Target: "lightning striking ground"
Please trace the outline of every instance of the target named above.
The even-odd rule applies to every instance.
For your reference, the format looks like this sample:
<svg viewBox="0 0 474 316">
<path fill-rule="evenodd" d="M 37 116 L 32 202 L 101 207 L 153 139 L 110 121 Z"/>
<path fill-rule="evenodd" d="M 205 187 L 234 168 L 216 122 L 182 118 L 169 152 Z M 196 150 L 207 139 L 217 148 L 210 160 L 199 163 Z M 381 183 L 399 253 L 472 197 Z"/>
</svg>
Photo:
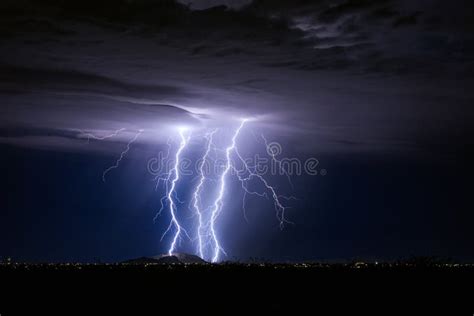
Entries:
<svg viewBox="0 0 474 316">
<path fill-rule="evenodd" d="M 171 183 L 170 187 L 166 196 L 167 197 L 171 219 L 170 225 L 163 236 L 170 230 L 173 225 L 175 228 L 175 233 L 169 248 L 168 253 L 170 256 L 174 253 L 176 246 L 178 240 L 181 236 L 182 231 L 184 231 L 177 218 L 177 208 L 173 198 L 176 197 L 176 184 L 180 178 L 180 169 L 179 171 L 181 154 L 187 144 L 189 140 L 189 136 L 184 136 L 184 131 L 180 128 L 179 132 L 181 139 L 180 144 L 175 156 L 175 162 L 174 166 L 170 172 L 174 177 L 171 179 Z"/>
<path fill-rule="evenodd" d="M 214 203 L 212 210 L 211 218 L 210 223 L 210 228 L 212 236 L 214 243 L 214 254 L 212 258 L 212 262 L 218 262 L 220 254 L 223 250 L 219 242 L 215 226 L 216 221 L 221 211 L 223 204 L 223 199 L 226 186 L 226 177 L 229 172 L 231 168 L 231 155 L 236 147 L 236 141 L 239 134 L 241 130 L 247 121 L 246 119 L 242 120 L 240 125 L 235 132 L 232 138 L 231 144 L 226 150 L 226 163 L 225 168 L 221 175 L 220 180 L 220 187 L 218 195 Z"/>
<path fill-rule="evenodd" d="M 198 243 L 196 252 L 201 258 L 205 258 L 207 250 L 211 252 L 210 261 L 215 262 L 220 261 L 221 254 L 226 254 L 218 235 L 217 226 L 217 221 L 224 207 L 224 199 L 227 188 L 227 182 L 231 172 L 236 175 L 237 180 L 241 183 L 243 194 L 242 206 L 245 219 L 245 200 L 248 194 L 272 200 L 276 211 L 276 216 L 282 229 L 286 223 L 292 223 L 286 219 L 285 212 L 288 207 L 283 202 L 296 198 L 279 195 L 275 187 L 270 184 L 257 170 L 257 166 L 252 165 L 245 160 L 239 151 L 237 141 L 248 120 L 244 119 L 233 133 L 230 144 L 224 150 L 216 148 L 213 143 L 213 138 L 217 131 L 216 129 L 203 135 L 206 140 L 205 150 L 198 167 L 198 182 L 192 194 L 190 206 L 197 218 L 196 239 Z M 172 219 L 161 239 L 174 227 L 175 233 L 168 251 L 169 256 L 175 251 L 182 232 L 191 240 L 192 240 L 176 216 L 177 208 L 175 201 L 179 201 L 175 191 L 176 185 L 180 178 L 179 165 L 182 153 L 189 141 L 189 137 L 184 136 L 183 130 L 179 130 L 181 141 L 175 156 L 174 167 L 168 172 L 157 176 L 157 184 L 164 182 L 167 194 L 160 200 L 162 205 L 159 214 L 167 204 Z M 204 187 L 214 179 L 207 177 L 204 168 L 207 162 L 212 160 L 211 152 L 221 151 L 225 156 L 223 169 L 217 181 L 218 185 L 215 199 L 210 206 L 205 207 L 202 202 Z M 288 173 L 282 168 L 281 161 L 276 158 L 276 153 L 269 150 L 269 145 L 266 139 L 262 135 L 267 151 L 275 165 L 279 167 L 281 172 L 289 177 Z M 264 188 L 262 192 L 250 190 L 247 185 L 252 181 L 259 181 Z M 243 165 L 243 170 L 237 170 L 237 165 Z M 168 158 L 170 146 L 168 141 L 168 154 Z"/>
<path fill-rule="evenodd" d="M 282 202 L 294 199 L 296 197 L 279 195 L 275 187 L 271 185 L 258 171 L 258 165 L 252 165 L 246 161 L 239 151 L 237 140 L 248 120 L 244 118 L 233 134 L 230 143 L 225 149 L 216 148 L 213 143 L 213 137 L 219 130 L 215 129 L 203 135 L 206 141 L 205 150 L 198 167 L 198 182 L 192 194 L 190 205 L 197 217 L 196 238 L 191 238 L 184 226 L 178 218 L 178 203 L 185 203 L 178 198 L 176 189 L 181 177 L 180 165 L 183 153 L 190 140 L 191 132 L 184 129 L 179 129 L 180 143 L 174 155 L 174 161 L 171 169 L 156 176 L 156 189 L 163 183 L 166 192 L 160 200 L 161 207 L 154 219 L 155 221 L 164 209 L 168 209 L 171 218 L 168 226 L 160 240 L 173 230 L 174 233 L 169 246 L 168 255 L 173 255 L 178 247 L 178 243 L 183 235 L 187 236 L 191 241 L 198 240 L 197 253 L 201 258 L 205 258 L 208 251 L 212 254 L 209 259 L 214 263 L 220 261 L 221 254 L 227 255 L 218 236 L 217 221 L 224 207 L 224 198 L 226 194 L 229 173 L 235 174 L 243 189 L 242 206 L 246 220 L 245 200 L 248 195 L 252 195 L 272 200 L 276 211 L 276 216 L 282 229 L 285 223 L 292 223 L 286 219 L 285 212 L 289 207 Z M 207 162 L 215 161 L 211 153 L 218 154 L 225 154 L 224 167 L 218 179 L 207 177 L 205 167 Z M 103 182 L 108 173 L 112 170 L 118 168 L 121 162 L 129 152 L 132 145 L 145 130 L 139 130 L 129 142 L 114 164 L 105 170 L 102 175 Z M 214 201 L 206 207 L 203 204 L 202 196 L 206 185 L 211 182 L 217 184 L 217 192 Z M 281 160 L 277 159 L 276 154 L 262 134 L 266 149 L 274 166 L 278 167 L 281 174 L 287 175 L 289 183 L 292 185 L 288 172 L 283 168 Z M 87 139 L 102 140 L 113 137 L 126 129 L 120 129 L 111 134 L 103 136 L 96 136 L 90 133 L 81 132 L 82 137 L 87 137 Z M 164 157 L 160 156 L 159 163 L 162 168 L 170 158 L 171 138 L 167 142 L 167 153 Z M 252 181 L 259 181 L 263 187 L 262 192 L 250 190 L 248 185 Z M 237 165 L 241 165 L 243 170 L 237 170 Z"/>
<path fill-rule="evenodd" d="M 202 207 L 201 202 L 201 192 L 203 188 L 206 178 L 204 167 L 205 166 L 212 148 L 212 143 L 213 137 L 217 130 L 214 130 L 205 136 L 207 140 L 207 147 L 205 152 L 202 158 L 202 161 L 199 167 L 199 173 L 200 179 L 198 185 L 197 185 L 193 194 L 193 207 L 198 217 L 198 226 L 197 230 L 198 246 L 198 251 L 201 258 L 204 258 L 203 238 L 202 233 L 204 228 Z"/>
<path fill-rule="evenodd" d="M 122 151 L 119 157 L 116 161 L 115 164 L 109 167 L 103 172 L 102 177 L 103 182 L 105 182 L 105 178 L 107 174 L 108 173 L 112 170 L 118 168 L 120 164 L 123 159 L 127 154 L 129 151 L 131 146 L 138 138 L 144 131 L 143 129 L 140 129 L 132 139 L 128 142 L 126 147 L 124 151 Z"/>
</svg>

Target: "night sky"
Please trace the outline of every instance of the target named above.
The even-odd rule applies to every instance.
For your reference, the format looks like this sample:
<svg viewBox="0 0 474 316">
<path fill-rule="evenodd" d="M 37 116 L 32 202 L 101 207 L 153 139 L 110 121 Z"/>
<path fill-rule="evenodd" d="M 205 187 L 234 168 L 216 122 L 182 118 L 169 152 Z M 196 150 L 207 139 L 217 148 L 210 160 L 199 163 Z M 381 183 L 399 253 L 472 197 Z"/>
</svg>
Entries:
<svg viewBox="0 0 474 316">
<path fill-rule="evenodd" d="M 147 170 L 148 162 L 167 150 L 167 140 L 172 139 L 172 154 L 179 139 L 177 128 L 184 126 L 197 132 L 184 156 L 194 161 L 202 156 L 202 131 L 220 129 L 218 144 L 224 146 L 242 118 L 252 118 L 238 141 L 239 151 L 246 157 L 267 154 L 261 136 L 282 146 L 281 158 L 318 159 L 318 174 L 291 175 L 293 188 L 285 175 L 267 177 L 280 193 L 297 197 L 288 201 L 287 218 L 290 222 L 281 230 L 271 199 L 248 197 L 244 217 L 240 184 L 229 180 L 224 210 L 219 219 L 219 234 L 228 256 L 222 259 L 245 261 L 252 258 L 275 261 L 326 260 L 389 260 L 418 256 L 437 256 L 473 260 L 474 218 L 472 196 L 474 116 L 474 14 L 469 1 L 347 0 L 174 1 L 170 0 L 13 0 L 0 3 L 0 159 L 2 170 L 0 216 L 0 257 L 30 262 L 47 261 L 110 262 L 167 252 L 170 236 L 159 242 L 170 221 L 166 211 L 154 221 L 164 191 L 155 187 L 154 176 Z M 192 176 L 179 182 L 177 193 L 184 200 L 179 209 L 184 222 L 192 222 L 191 212 L 187 207 L 196 182 Z M 139 131 L 143 130 L 118 168 L 108 173 L 105 183 L 101 177 Z M 178 251 L 195 253 L 196 244 L 184 239 Z M 87 137 L 109 135 L 122 128 L 116 136 L 100 140 Z"/>
</svg>

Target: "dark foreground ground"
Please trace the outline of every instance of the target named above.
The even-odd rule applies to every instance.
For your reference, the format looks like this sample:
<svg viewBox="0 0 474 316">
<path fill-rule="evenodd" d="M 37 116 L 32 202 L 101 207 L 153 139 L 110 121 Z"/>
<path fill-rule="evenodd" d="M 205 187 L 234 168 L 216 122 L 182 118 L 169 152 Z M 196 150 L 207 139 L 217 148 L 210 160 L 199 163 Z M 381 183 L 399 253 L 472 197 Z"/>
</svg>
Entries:
<svg viewBox="0 0 474 316">
<path fill-rule="evenodd" d="M 0 263 L 0 312 L 2 316 L 21 314 L 59 313 L 68 315 L 72 313 L 91 314 L 113 314 L 117 312 L 134 315 L 190 312 L 196 314 L 220 313 L 225 315 L 233 313 L 248 314 L 278 311 L 293 314 L 315 314 L 330 315 L 342 312 L 350 315 L 358 312 L 384 314 L 395 313 L 403 315 L 418 314 L 473 315 L 474 311 L 474 265 L 409 263 L 387 264 L 222 264 L 217 265 L 203 264 L 35 264 Z"/>
</svg>

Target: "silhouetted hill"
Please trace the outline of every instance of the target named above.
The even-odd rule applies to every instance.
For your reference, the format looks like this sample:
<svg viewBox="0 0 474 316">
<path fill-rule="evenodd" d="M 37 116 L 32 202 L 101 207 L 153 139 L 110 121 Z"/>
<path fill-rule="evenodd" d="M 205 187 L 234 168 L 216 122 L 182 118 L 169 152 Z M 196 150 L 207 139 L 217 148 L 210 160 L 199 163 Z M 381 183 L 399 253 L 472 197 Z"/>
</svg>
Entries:
<svg viewBox="0 0 474 316">
<path fill-rule="evenodd" d="M 189 254 L 181 253 L 176 253 L 172 255 L 159 255 L 151 257 L 142 257 L 125 261 L 122 263 L 133 264 L 145 264 L 149 263 L 156 264 L 202 264 L 207 262 L 197 256 Z"/>
</svg>

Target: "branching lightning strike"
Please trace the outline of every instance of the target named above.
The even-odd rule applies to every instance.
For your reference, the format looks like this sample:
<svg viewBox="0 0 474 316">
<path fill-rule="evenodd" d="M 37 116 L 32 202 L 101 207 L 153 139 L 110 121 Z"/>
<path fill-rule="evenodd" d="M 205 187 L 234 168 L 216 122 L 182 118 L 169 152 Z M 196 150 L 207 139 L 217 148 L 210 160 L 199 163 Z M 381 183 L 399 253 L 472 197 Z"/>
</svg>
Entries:
<svg viewBox="0 0 474 316">
<path fill-rule="evenodd" d="M 294 188 L 293 184 L 290 177 L 289 173 L 284 167 L 281 160 L 277 159 L 277 153 L 276 153 L 274 148 L 271 147 L 266 138 L 263 134 L 261 136 L 265 144 L 267 153 L 272 159 L 273 164 L 272 169 L 274 165 L 275 169 L 276 168 L 278 167 L 281 172 L 287 177 L 288 181 L 292 188 Z"/>
<path fill-rule="evenodd" d="M 105 140 L 116 136 L 120 133 L 126 130 L 125 128 L 121 128 L 113 132 L 113 133 L 101 136 L 98 136 L 90 132 L 85 132 L 84 130 L 76 129 L 74 130 L 79 132 L 81 132 L 80 133 L 79 137 L 83 138 L 87 138 L 87 142 L 89 143 L 91 139 L 96 140 Z"/>
<path fill-rule="evenodd" d="M 124 151 L 122 151 L 119 157 L 116 161 L 115 164 L 109 167 L 103 172 L 102 177 L 103 182 L 105 182 L 105 178 L 107 174 L 108 173 L 112 170 L 118 168 L 120 164 L 123 159 L 127 154 L 129 151 L 131 146 L 138 138 L 144 131 L 143 129 L 140 129 L 132 139 L 128 142 L 126 147 Z"/>
<path fill-rule="evenodd" d="M 196 239 L 198 243 L 197 248 L 197 254 L 202 258 L 207 258 L 206 254 L 209 250 L 212 255 L 208 258 L 213 262 L 218 262 L 222 254 L 227 255 L 218 236 L 217 221 L 224 207 L 224 199 L 226 192 L 229 173 L 233 173 L 241 184 L 243 192 L 242 208 L 246 219 L 245 203 L 247 195 L 253 195 L 269 199 L 273 201 L 280 227 L 283 228 L 285 223 L 292 223 L 285 218 L 285 212 L 287 208 L 282 201 L 288 201 L 296 197 L 279 195 L 274 187 L 259 173 L 256 165 L 252 165 L 244 159 L 239 150 L 237 141 L 248 120 L 244 118 L 233 134 L 229 146 L 224 149 L 219 149 L 214 146 L 213 137 L 219 131 L 215 129 L 203 135 L 206 141 L 205 150 L 198 168 L 198 182 L 192 194 L 190 205 L 197 217 Z M 174 161 L 171 169 L 161 173 L 155 177 L 156 183 L 156 189 L 163 183 L 166 192 L 160 200 L 161 206 L 154 220 L 161 214 L 163 210 L 168 209 L 171 218 L 170 222 L 162 236 L 161 240 L 174 229 L 174 233 L 169 246 L 168 254 L 172 255 L 176 250 L 183 234 L 192 240 L 185 228 L 178 218 L 178 205 L 184 202 L 179 199 L 176 190 L 181 177 L 180 165 L 183 153 L 190 140 L 191 133 L 183 129 L 179 129 L 180 140 L 179 145 L 174 155 Z M 207 176 L 205 168 L 207 162 L 212 160 L 211 153 L 218 153 L 225 156 L 223 170 L 217 180 Z M 114 164 L 105 170 L 102 175 L 103 182 L 108 173 L 112 170 L 118 168 L 121 162 L 130 150 L 131 146 L 145 130 L 139 130 L 129 142 Z M 214 201 L 208 206 L 204 208 L 202 198 L 206 183 L 217 182 L 217 191 Z M 266 138 L 262 136 L 267 152 L 275 166 L 279 168 L 281 174 L 285 174 L 292 185 L 289 173 L 282 167 L 282 161 L 277 158 Z M 116 136 L 126 129 L 120 129 L 111 134 L 103 136 L 98 136 L 81 131 L 81 136 L 96 140 L 104 140 Z M 251 181 L 259 181 L 265 189 L 261 192 L 250 190 L 248 186 Z M 159 162 L 161 167 L 170 159 L 171 137 L 167 143 L 167 153 Z M 238 170 L 237 165 L 241 165 L 244 169 Z"/>
</svg>

